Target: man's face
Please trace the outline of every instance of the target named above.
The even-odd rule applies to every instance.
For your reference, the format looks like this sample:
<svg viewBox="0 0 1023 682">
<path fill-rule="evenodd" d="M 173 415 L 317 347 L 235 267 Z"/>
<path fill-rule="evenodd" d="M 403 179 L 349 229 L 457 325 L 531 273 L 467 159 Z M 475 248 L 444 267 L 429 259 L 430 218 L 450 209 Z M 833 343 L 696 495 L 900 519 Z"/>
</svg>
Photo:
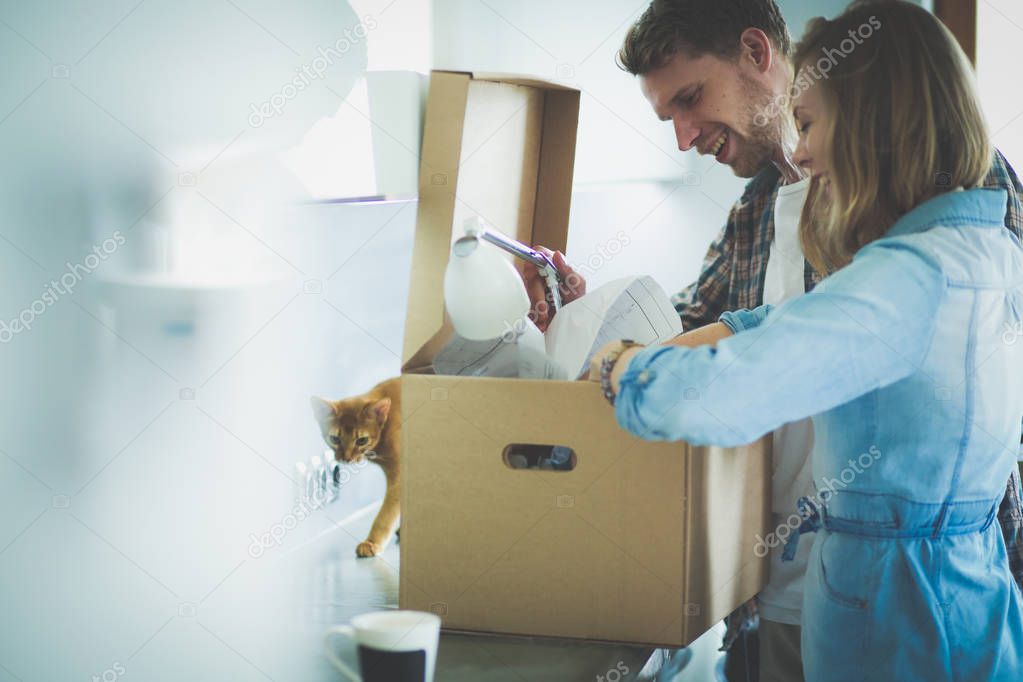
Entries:
<svg viewBox="0 0 1023 682">
<path fill-rule="evenodd" d="M 686 151 L 695 147 L 700 153 L 713 155 L 719 162 L 730 166 L 736 175 L 744 178 L 753 177 L 778 154 L 781 144 L 780 115 L 787 115 L 787 109 L 779 95 L 771 90 L 769 79 L 754 68 L 748 68 L 743 59 L 731 60 L 709 55 L 692 57 L 677 53 L 666 65 L 638 77 L 642 91 L 659 119 L 673 122 L 679 150 Z"/>
</svg>

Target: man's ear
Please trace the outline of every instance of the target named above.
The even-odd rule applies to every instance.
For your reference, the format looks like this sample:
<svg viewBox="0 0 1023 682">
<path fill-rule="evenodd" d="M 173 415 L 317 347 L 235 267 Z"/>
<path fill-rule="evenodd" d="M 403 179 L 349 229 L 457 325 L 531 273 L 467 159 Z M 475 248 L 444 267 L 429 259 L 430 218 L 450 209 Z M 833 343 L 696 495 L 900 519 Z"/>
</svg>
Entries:
<svg viewBox="0 0 1023 682">
<path fill-rule="evenodd" d="M 740 35 L 741 49 L 741 59 L 752 65 L 758 72 L 765 73 L 770 70 L 773 60 L 773 46 L 769 38 L 762 30 L 755 28 L 748 28 Z"/>
<path fill-rule="evenodd" d="M 391 400 L 389 397 L 385 397 L 375 402 L 368 404 L 366 408 L 369 413 L 377 420 L 378 424 L 382 426 L 386 422 L 391 405 Z"/>
<path fill-rule="evenodd" d="M 330 421 L 335 415 L 335 410 L 331 402 L 321 398 L 313 396 L 310 401 L 314 417 L 324 431 L 326 431 Z"/>
</svg>

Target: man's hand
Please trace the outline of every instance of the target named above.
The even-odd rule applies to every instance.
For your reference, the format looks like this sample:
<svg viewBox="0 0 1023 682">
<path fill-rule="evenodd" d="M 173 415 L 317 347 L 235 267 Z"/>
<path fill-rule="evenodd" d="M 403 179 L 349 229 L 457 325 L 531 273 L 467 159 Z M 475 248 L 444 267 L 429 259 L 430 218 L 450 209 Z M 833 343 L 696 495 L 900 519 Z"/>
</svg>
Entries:
<svg viewBox="0 0 1023 682">
<path fill-rule="evenodd" d="M 535 265 L 527 262 L 523 264 L 523 277 L 529 297 L 531 306 L 529 316 L 541 331 L 546 331 L 555 312 L 549 309 L 546 299 L 545 281 Z M 565 259 L 564 254 L 559 251 L 554 252 L 542 246 L 532 247 L 551 258 L 559 274 L 561 281 L 559 288 L 563 305 L 572 302 L 585 294 L 586 288 L 585 279 L 570 266 Z"/>
</svg>

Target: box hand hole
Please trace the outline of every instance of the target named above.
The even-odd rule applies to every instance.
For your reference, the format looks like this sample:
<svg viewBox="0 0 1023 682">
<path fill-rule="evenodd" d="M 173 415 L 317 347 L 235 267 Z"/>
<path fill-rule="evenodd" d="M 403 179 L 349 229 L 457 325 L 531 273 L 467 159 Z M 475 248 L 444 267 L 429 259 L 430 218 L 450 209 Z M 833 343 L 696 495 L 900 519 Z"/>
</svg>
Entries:
<svg viewBox="0 0 1023 682">
<path fill-rule="evenodd" d="M 505 465 L 513 469 L 528 469 L 554 471 L 570 471 L 575 468 L 577 460 L 574 450 L 565 446 L 555 445 L 513 443 L 506 446 L 502 452 L 502 459 Z"/>
</svg>

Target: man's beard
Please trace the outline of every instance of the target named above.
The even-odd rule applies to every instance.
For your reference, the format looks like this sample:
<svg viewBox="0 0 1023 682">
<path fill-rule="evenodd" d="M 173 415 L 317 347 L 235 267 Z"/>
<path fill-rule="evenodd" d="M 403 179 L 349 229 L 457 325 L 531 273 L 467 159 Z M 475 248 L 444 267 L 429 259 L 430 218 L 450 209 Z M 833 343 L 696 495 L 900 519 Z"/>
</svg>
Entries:
<svg viewBox="0 0 1023 682">
<path fill-rule="evenodd" d="M 784 146 L 787 130 L 795 126 L 786 126 L 783 117 L 788 114 L 788 105 L 778 107 L 776 96 L 756 81 L 742 74 L 740 78 L 744 90 L 750 94 L 743 111 L 742 115 L 747 133 L 740 134 L 733 130 L 732 134 L 739 137 L 739 152 L 731 165 L 736 176 L 743 178 L 753 178 L 770 163 Z"/>
</svg>

